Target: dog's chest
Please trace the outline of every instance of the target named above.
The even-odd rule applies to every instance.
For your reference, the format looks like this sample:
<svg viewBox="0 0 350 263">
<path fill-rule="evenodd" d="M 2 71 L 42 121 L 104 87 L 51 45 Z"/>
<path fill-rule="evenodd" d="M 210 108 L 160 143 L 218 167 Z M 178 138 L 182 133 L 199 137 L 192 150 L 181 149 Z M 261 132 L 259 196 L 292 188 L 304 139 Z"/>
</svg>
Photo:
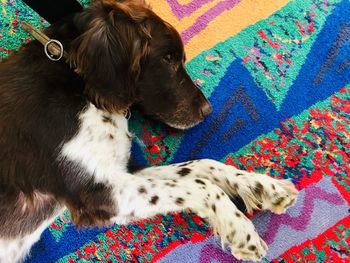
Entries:
<svg viewBox="0 0 350 263">
<path fill-rule="evenodd" d="M 80 128 L 76 135 L 69 141 L 63 145 L 61 152 L 61 157 L 74 163 L 90 175 L 95 177 L 96 181 L 108 181 L 112 177 L 120 172 L 125 172 L 130 154 L 131 140 L 131 136 L 128 130 L 127 119 L 122 115 L 111 114 L 101 110 L 97 109 L 94 105 L 90 104 L 88 108 L 79 115 L 80 123 Z"/>
</svg>

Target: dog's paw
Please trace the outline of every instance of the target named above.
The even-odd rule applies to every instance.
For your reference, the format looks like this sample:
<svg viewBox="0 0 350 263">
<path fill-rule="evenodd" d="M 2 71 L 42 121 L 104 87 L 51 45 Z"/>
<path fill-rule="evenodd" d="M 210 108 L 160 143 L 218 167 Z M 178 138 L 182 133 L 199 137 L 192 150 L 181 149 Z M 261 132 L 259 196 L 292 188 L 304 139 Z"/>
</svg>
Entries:
<svg viewBox="0 0 350 263">
<path fill-rule="evenodd" d="M 272 179 L 275 181 L 270 182 L 270 185 L 266 185 L 265 189 L 265 194 L 264 199 L 262 204 L 264 209 L 267 209 L 277 214 L 281 214 L 286 212 L 286 210 L 294 205 L 296 201 L 298 193 L 293 184 L 293 183 L 288 180 L 278 180 Z"/>
<path fill-rule="evenodd" d="M 279 180 L 264 174 L 259 174 L 241 171 L 231 167 L 231 173 L 235 176 L 227 176 L 226 183 L 226 190 L 229 195 L 239 195 L 243 200 L 246 206 L 248 212 L 258 209 L 269 210 L 275 213 L 280 214 L 284 213 L 289 208 L 295 204 L 297 197 L 298 191 L 290 180 Z"/>
<path fill-rule="evenodd" d="M 252 221 L 250 220 L 232 204 L 227 195 L 219 200 L 216 204 L 217 209 L 215 209 L 215 217 L 211 218 L 211 222 L 215 232 L 221 237 L 222 246 L 228 245 L 233 256 L 240 260 L 246 260 L 257 261 L 262 259 L 266 254 L 268 248 L 265 242 L 260 237 L 256 231 Z"/>
<path fill-rule="evenodd" d="M 226 218 L 225 226 L 221 228 L 220 235 L 222 239 L 222 243 L 225 244 L 225 243 L 230 247 L 232 255 L 238 259 L 241 260 L 259 261 L 265 256 L 268 248 L 266 244 L 260 237 L 256 231 L 253 223 L 240 212 L 235 212 L 230 218 Z"/>
</svg>

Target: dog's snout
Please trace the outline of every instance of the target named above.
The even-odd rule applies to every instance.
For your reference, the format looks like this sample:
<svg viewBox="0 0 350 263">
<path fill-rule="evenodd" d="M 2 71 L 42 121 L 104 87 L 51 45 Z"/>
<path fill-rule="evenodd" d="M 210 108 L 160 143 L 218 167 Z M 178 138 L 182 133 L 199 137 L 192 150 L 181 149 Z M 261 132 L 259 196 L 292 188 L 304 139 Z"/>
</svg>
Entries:
<svg viewBox="0 0 350 263">
<path fill-rule="evenodd" d="M 201 108 L 201 113 L 203 117 L 206 117 L 211 114 L 212 110 L 213 110 L 211 104 L 209 102 L 205 102 L 205 103 Z"/>
</svg>

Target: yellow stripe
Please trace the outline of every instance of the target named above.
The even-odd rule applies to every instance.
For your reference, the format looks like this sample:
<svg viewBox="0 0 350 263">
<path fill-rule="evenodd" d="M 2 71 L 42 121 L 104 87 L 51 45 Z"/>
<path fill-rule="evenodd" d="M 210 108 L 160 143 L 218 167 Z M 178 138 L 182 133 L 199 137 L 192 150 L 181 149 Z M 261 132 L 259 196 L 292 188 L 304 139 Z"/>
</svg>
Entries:
<svg viewBox="0 0 350 263">
<path fill-rule="evenodd" d="M 186 48 L 187 57 L 190 59 L 196 56 L 204 50 L 208 49 L 230 37 L 235 35 L 248 26 L 268 17 L 273 13 L 281 8 L 288 3 L 288 0 L 242 0 L 240 3 L 230 10 L 226 11 L 210 22 L 206 28 L 195 36 L 187 43 Z M 170 23 L 181 32 L 190 27 L 196 20 L 196 19 L 206 11 L 222 0 L 215 0 L 203 6 L 191 14 L 191 15 L 180 20 L 172 13 L 171 9 L 166 0 L 149 0 L 149 2 L 155 12 L 162 18 Z M 181 3 L 190 2 L 182 0 Z"/>
</svg>

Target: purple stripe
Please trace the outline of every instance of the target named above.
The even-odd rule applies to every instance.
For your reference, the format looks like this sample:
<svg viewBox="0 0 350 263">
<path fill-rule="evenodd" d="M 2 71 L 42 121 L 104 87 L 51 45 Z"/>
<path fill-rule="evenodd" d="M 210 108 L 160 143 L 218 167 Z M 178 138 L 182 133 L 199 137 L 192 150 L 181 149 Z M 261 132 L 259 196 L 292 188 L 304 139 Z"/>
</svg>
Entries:
<svg viewBox="0 0 350 263">
<path fill-rule="evenodd" d="M 184 31 L 181 34 L 184 44 L 187 44 L 191 38 L 192 38 L 208 26 L 208 24 L 218 16 L 223 13 L 223 12 L 232 8 L 240 2 L 242 0 L 226 0 L 219 3 L 215 6 L 208 10 L 208 11 L 198 18 L 194 24 Z"/>
<path fill-rule="evenodd" d="M 201 263 L 216 262 L 225 263 L 223 262 L 237 263 L 241 262 L 233 257 L 233 256 L 227 253 L 224 253 L 221 248 L 216 247 L 212 244 L 208 244 L 202 249 L 199 261 Z"/>
<path fill-rule="evenodd" d="M 344 200 L 337 194 L 333 193 L 329 193 L 318 187 L 312 185 L 312 186 L 305 188 L 305 198 L 303 206 L 300 213 L 300 216 L 296 217 L 291 216 L 287 214 L 279 215 L 273 214 L 271 218 L 270 222 L 272 222 L 269 226 L 263 238 L 267 244 L 271 244 L 273 241 L 281 225 L 285 225 L 289 226 L 295 230 L 300 231 L 304 231 L 308 226 L 309 221 L 311 220 L 311 216 L 313 212 L 315 204 L 315 200 L 324 200 L 330 203 L 330 204 L 339 205 L 344 203 Z"/>
<path fill-rule="evenodd" d="M 191 2 L 187 4 L 183 5 L 179 4 L 178 0 L 167 0 L 167 1 L 171 8 L 173 13 L 177 16 L 178 19 L 182 19 L 184 17 L 188 16 L 196 10 L 198 9 L 205 4 L 211 1 L 212 0 L 194 0 Z"/>
</svg>

